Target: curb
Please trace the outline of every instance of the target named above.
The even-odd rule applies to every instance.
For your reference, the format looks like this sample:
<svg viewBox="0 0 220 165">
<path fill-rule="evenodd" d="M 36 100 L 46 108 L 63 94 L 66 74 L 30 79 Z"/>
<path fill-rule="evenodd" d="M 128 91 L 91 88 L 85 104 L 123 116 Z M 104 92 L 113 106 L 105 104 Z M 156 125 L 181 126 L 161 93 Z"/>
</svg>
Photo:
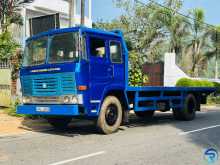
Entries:
<svg viewBox="0 0 220 165">
<path fill-rule="evenodd" d="M 203 105 L 202 108 L 212 109 L 217 108 L 220 110 L 220 105 Z"/>
</svg>

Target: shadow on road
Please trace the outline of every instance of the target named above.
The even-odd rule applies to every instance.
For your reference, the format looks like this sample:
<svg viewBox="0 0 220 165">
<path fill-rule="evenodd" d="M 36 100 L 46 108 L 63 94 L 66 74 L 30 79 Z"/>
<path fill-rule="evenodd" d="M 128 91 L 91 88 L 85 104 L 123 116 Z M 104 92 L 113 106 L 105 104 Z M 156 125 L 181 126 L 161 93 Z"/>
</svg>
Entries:
<svg viewBox="0 0 220 165">
<path fill-rule="evenodd" d="M 30 131 L 51 134 L 62 136 L 72 136 L 70 137 L 82 135 L 96 134 L 98 133 L 96 129 L 94 121 L 82 120 L 84 121 L 77 119 L 73 119 L 71 123 L 69 125 L 67 129 L 59 130 L 54 129 L 45 119 L 36 120 L 24 119 L 22 122 L 23 127 L 24 125 L 23 129 L 26 129 Z"/>
<path fill-rule="evenodd" d="M 137 118 L 136 115 L 132 114 L 131 113 L 129 117 L 130 121 L 128 125 L 121 127 L 119 132 L 125 131 L 129 131 L 129 129 L 140 127 L 146 127 L 146 132 L 149 127 L 149 132 L 151 126 L 159 125 L 162 127 L 165 125 L 169 125 L 176 128 L 181 132 L 185 132 L 210 126 L 220 124 L 220 113 L 216 112 L 206 113 L 198 113 L 197 118 L 193 121 L 180 121 L 174 120 L 171 112 L 169 113 L 158 113 L 151 119 L 145 120 Z M 24 120 L 22 123 L 26 129 L 29 129 L 33 131 L 38 132 L 60 136 L 73 137 L 83 135 L 92 135 L 99 134 L 96 128 L 94 121 L 89 121 L 74 119 L 73 120 L 67 129 L 63 130 L 55 130 L 48 124 L 46 120 L 45 119 L 33 121 L 28 120 Z M 220 130 L 218 128 L 214 131 L 219 132 L 219 134 L 213 134 L 213 130 L 207 130 L 203 132 L 199 132 L 192 134 L 187 135 L 191 142 L 204 147 L 211 146 L 216 146 L 220 149 L 220 141 L 215 139 L 219 139 L 220 134 Z M 38 127 L 34 126 L 38 125 Z"/>
</svg>

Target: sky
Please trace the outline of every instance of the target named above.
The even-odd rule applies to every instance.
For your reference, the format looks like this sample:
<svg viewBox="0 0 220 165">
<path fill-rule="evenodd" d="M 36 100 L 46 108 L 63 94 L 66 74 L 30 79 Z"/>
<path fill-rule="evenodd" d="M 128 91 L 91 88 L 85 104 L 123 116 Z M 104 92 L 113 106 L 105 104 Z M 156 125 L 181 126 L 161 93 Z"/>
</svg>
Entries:
<svg viewBox="0 0 220 165">
<path fill-rule="evenodd" d="M 206 22 L 209 24 L 216 25 L 220 25 L 220 0 L 184 0 L 184 5 L 182 13 L 187 13 L 188 10 L 194 8 L 200 8 L 204 9 L 206 18 Z M 96 21 L 101 19 L 105 21 L 109 21 L 121 15 L 122 11 L 121 9 L 116 8 L 113 2 L 113 0 L 92 0 L 92 11 L 93 21 Z M 146 0 L 141 0 L 144 2 L 146 2 Z"/>
</svg>

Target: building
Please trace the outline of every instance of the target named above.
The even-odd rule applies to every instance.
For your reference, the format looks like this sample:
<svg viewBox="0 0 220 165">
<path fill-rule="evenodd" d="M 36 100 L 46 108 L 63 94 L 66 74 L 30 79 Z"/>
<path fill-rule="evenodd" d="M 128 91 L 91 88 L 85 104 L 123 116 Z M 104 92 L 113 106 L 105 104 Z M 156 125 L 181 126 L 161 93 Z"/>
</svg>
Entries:
<svg viewBox="0 0 220 165">
<path fill-rule="evenodd" d="M 12 28 L 12 32 L 14 37 L 19 44 L 24 45 L 24 42 L 26 38 L 30 36 L 29 21 L 30 18 L 36 17 L 44 15 L 59 13 L 60 15 L 60 28 L 64 28 L 69 26 L 69 4 L 68 0 L 35 0 L 33 3 L 27 4 L 22 7 L 21 12 L 20 10 L 23 19 L 24 25 L 19 27 L 15 24 Z M 92 27 L 91 0 L 86 0 L 85 15 L 85 25 L 89 27 Z M 80 0 L 75 0 L 74 8 L 74 24 L 79 26 L 80 22 Z"/>
</svg>

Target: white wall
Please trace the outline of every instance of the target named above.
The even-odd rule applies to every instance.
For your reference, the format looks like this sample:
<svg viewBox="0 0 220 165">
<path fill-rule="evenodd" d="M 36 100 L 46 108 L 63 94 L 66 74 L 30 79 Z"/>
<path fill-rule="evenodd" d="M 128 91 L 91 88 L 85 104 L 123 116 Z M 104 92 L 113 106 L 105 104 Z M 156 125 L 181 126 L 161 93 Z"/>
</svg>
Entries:
<svg viewBox="0 0 220 165">
<path fill-rule="evenodd" d="M 199 78 L 194 78 L 190 77 L 179 68 L 176 64 L 176 54 L 174 53 L 167 53 L 165 54 L 164 67 L 164 86 L 171 87 L 175 86 L 176 82 L 181 78 L 187 78 L 199 80 L 206 80 L 214 82 L 219 82 L 220 84 L 220 79 L 215 79 Z"/>
<path fill-rule="evenodd" d="M 171 87 L 175 86 L 176 82 L 181 78 L 191 78 L 185 74 L 176 64 L 176 54 L 174 53 L 167 53 L 165 54 L 164 63 L 164 86 Z"/>
</svg>

